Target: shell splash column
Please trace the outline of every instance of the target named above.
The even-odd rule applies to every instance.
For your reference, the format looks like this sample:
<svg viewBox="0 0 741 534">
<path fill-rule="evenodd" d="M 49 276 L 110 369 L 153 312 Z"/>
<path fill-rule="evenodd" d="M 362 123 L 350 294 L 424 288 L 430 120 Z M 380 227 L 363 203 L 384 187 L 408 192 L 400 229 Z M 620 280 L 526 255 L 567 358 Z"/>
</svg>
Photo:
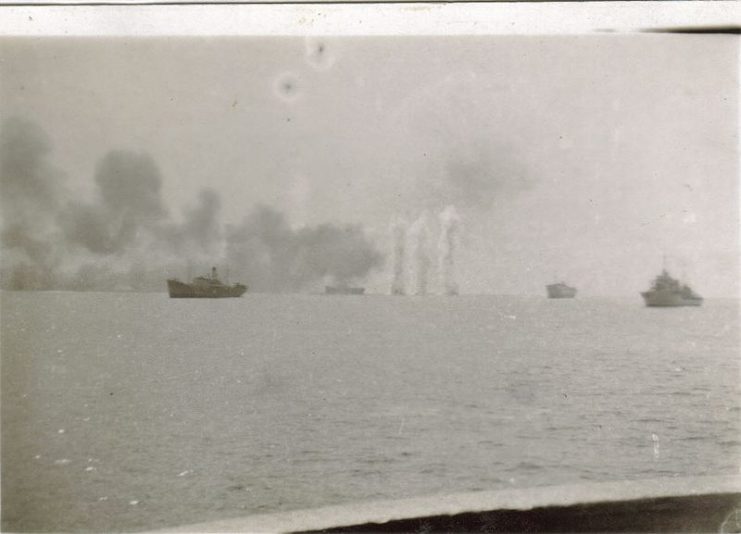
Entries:
<svg viewBox="0 0 741 534">
<path fill-rule="evenodd" d="M 460 225 L 460 218 L 454 206 L 451 205 L 445 208 L 439 215 L 440 227 L 440 235 L 438 243 L 439 265 L 439 269 L 443 291 L 445 295 L 457 295 L 459 291 L 455 273 L 455 253 L 457 248 Z"/>
<path fill-rule="evenodd" d="M 391 225 L 391 229 L 393 244 L 393 277 L 391 287 L 391 295 L 406 295 L 404 274 L 405 266 L 405 253 L 407 233 L 407 223 L 402 219 L 395 219 Z"/>
<path fill-rule="evenodd" d="M 423 212 L 410 228 L 410 235 L 413 248 L 416 271 L 416 295 L 427 295 L 428 275 L 431 262 L 430 258 L 429 243 L 430 232 L 429 228 L 427 212 Z"/>
</svg>

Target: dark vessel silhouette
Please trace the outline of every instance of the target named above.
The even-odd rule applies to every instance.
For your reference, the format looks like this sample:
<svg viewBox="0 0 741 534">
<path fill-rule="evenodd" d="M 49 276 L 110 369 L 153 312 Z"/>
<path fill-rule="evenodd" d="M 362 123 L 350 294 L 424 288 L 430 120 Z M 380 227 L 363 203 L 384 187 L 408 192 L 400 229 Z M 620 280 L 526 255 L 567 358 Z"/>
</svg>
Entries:
<svg viewBox="0 0 741 534">
<path fill-rule="evenodd" d="M 212 267 L 211 276 L 202 276 L 194 278 L 191 283 L 185 283 L 175 279 L 168 279 L 167 283 L 170 298 L 216 298 L 239 297 L 247 291 L 247 286 L 242 284 L 237 283 L 232 285 L 226 285 L 218 279 L 216 267 Z"/>
<path fill-rule="evenodd" d="M 569 286 L 562 282 L 551 284 L 546 286 L 548 297 L 552 299 L 573 298 L 576 296 L 577 290 L 576 288 Z"/>
<path fill-rule="evenodd" d="M 365 291 L 365 287 L 352 287 L 342 285 L 338 286 L 325 286 L 325 294 L 330 295 L 362 295 Z"/>
<path fill-rule="evenodd" d="M 647 291 L 641 293 L 646 306 L 653 307 L 701 306 L 703 302 L 703 298 L 692 290 L 688 285 L 672 277 L 664 267 L 660 274 L 654 279 L 651 288 Z"/>
</svg>

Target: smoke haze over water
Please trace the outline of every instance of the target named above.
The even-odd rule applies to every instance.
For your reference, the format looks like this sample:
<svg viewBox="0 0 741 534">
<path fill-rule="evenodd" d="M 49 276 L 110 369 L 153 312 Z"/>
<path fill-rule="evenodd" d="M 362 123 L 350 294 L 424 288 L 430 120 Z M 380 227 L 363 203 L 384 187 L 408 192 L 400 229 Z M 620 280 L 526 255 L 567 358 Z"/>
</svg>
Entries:
<svg viewBox="0 0 741 534">
<path fill-rule="evenodd" d="M 105 290 L 118 289 L 163 290 L 166 276 L 184 276 L 191 265 L 205 271 L 212 264 L 226 264 L 233 274 L 258 291 L 297 291 L 327 280 L 343 283 L 361 279 L 383 264 L 383 257 L 366 235 L 362 226 L 328 224 L 292 229 L 282 213 L 271 207 L 258 206 L 236 226 L 225 225 L 221 220 L 221 197 L 212 189 L 202 189 L 195 204 L 184 211 L 182 221 L 173 220 L 162 197 L 163 178 L 155 160 L 150 154 L 119 150 L 111 150 L 96 165 L 94 177 L 94 197 L 87 202 L 74 198 L 65 186 L 63 175 L 50 161 L 52 143 L 41 128 L 33 122 L 18 118 L 10 118 L 3 122 L 0 134 L 0 168 L 2 191 L 2 287 L 8 289 L 54 289 Z"/>
<path fill-rule="evenodd" d="M 93 203 L 70 202 L 60 214 L 60 221 L 69 244 L 81 246 L 88 251 L 100 255 L 113 255 L 122 253 L 132 245 L 142 233 L 155 233 L 167 216 L 161 197 L 162 178 L 155 162 L 149 155 L 122 151 L 111 151 L 96 165 L 95 180 L 97 197 Z"/>
<path fill-rule="evenodd" d="M 34 123 L 17 118 L 10 118 L 4 121 L 0 139 L 0 177 L 3 223 L 1 238 L 4 252 L 2 256 L 4 284 L 37 288 L 48 288 L 54 286 L 56 270 L 59 264 L 61 252 L 57 244 L 59 240 L 54 224 L 54 216 L 59 212 L 62 189 L 63 175 L 50 163 L 51 142 L 43 130 Z M 16 267 L 7 273 L 5 267 L 9 261 L 13 261 Z"/>
<path fill-rule="evenodd" d="M 282 213 L 268 206 L 258 206 L 240 225 L 227 229 L 227 262 L 248 274 L 255 286 L 268 291 L 283 291 L 298 290 L 314 282 L 325 280 L 341 284 L 364 278 L 370 270 L 383 265 L 383 258 L 364 234 L 363 228 L 358 225 L 339 226 L 327 224 L 293 230 Z"/>
</svg>

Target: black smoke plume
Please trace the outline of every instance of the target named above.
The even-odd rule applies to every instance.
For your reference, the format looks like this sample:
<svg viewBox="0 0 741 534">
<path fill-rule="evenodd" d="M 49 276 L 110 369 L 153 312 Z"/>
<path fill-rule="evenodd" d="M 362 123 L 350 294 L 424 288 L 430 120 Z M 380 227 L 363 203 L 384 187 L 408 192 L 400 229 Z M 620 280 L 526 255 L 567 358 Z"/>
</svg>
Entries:
<svg viewBox="0 0 741 534">
<path fill-rule="evenodd" d="M 167 216 L 161 197 L 162 178 L 154 161 L 149 155 L 123 151 L 111 151 L 97 165 L 95 175 L 98 197 L 94 203 L 89 204 L 72 202 L 60 216 L 60 221 L 69 243 L 80 245 L 94 254 L 106 255 L 117 254 L 126 250 L 144 232 L 152 233 Z"/>
<path fill-rule="evenodd" d="M 224 233 L 221 221 L 221 198 L 215 190 L 207 188 L 200 191 L 197 204 L 185 210 L 183 222 L 179 224 L 175 223 L 170 223 L 160 228 L 160 237 L 163 238 L 168 251 L 179 256 L 188 257 L 192 262 L 208 264 L 208 258 L 223 257 Z"/>
<path fill-rule="evenodd" d="M 211 265 L 221 265 L 256 291 L 298 291 L 323 281 L 346 283 L 363 278 L 383 263 L 383 258 L 360 226 L 327 224 L 293 230 L 282 213 L 270 207 L 258 206 L 239 225 L 227 227 L 221 221 L 221 200 L 216 190 L 202 189 L 195 204 L 185 210 L 181 221 L 174 220 L 168 212 L 162 197 L 163 178 L 153 158 L 149 154 L 118 150 L 110 151 L 99 161 L 94 174 L 94 195 L 90 201 L 73 200 L 64 185 L 62 174 L 50 164 L 51 143 L 41 128 L 29 121 L 14 118 L 4 121 L 0 135 L 0 160 L 2 211 L 2 264 L 0 270 L 2 287 L 7 289 L 142 290 L 164 291 L 166 277 L 207 272 Z"/>
<path fill-rule="evenodd" d="M 383 258 L 358 225 L 338 226 L 327 224 L 293 230 L 282 213 L 267 206 L 259 206 L 238 226 L 230 228 L 227 232 L 227 260 L 229 265 L 238 266 L 239 272 L 249 277 L 250 282 L 257 291 L 296 291 L 325 280 L 339 284 L 346 284 L 364 277 L 373 269 L 382 266 Z"/>
<path fill-rule="evenodd" d="M 4 222 L 0 236 L 3 249 L 2 260 L 2 285 L 10 285 L 22 289 L 48 289 L 56 284 L 55 273 L 61 258 L 60 241 L 53 221 L 59 209 L 63 176 L 50 162 L 51 142 L 43 130 L 32 122 L 14 117 L 4 121 L 0 134 L 0 205 Z"/>
</svg>

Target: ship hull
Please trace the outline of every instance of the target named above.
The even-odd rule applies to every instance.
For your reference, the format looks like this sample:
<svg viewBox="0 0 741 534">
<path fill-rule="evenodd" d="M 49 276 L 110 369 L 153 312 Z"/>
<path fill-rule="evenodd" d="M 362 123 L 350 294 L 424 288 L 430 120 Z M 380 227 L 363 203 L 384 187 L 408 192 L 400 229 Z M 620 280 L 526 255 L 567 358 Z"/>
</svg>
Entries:
<svg viewBox="0 0 741 534">
<path fill-rule="evenodd" d="M 641 294 L 647 307 L 672 307 L 695 306 L 701 306 L 703 302 L 702 297 L 687 297 L 679 293 L 671 291 L 649 291 L 640 293 Z"/>
<path fill-rule="evenodd" d="M 360 287 L 345 287 L 325 286 L 325 294 L 330 295 L 363 295 L 366 288 Z"/>
<path fill-rule="evenodd" d="M 201 287 L 188 284 L 175 280 L 167 280 L 168 290 L 170 298 L 221 298 L 240 297 L 247 291 L 247 287 L 241 284 L 236 284 L 232 286 L 211 286 Z"/>
<path fill-rule="evenodd" d="M 548 298 L 555 299 L 564 299 L 573 298 L 576 296 L 577 290 L 571 287 L 559 285 L 550 285 L 546 286 Z"/>
</svg>

